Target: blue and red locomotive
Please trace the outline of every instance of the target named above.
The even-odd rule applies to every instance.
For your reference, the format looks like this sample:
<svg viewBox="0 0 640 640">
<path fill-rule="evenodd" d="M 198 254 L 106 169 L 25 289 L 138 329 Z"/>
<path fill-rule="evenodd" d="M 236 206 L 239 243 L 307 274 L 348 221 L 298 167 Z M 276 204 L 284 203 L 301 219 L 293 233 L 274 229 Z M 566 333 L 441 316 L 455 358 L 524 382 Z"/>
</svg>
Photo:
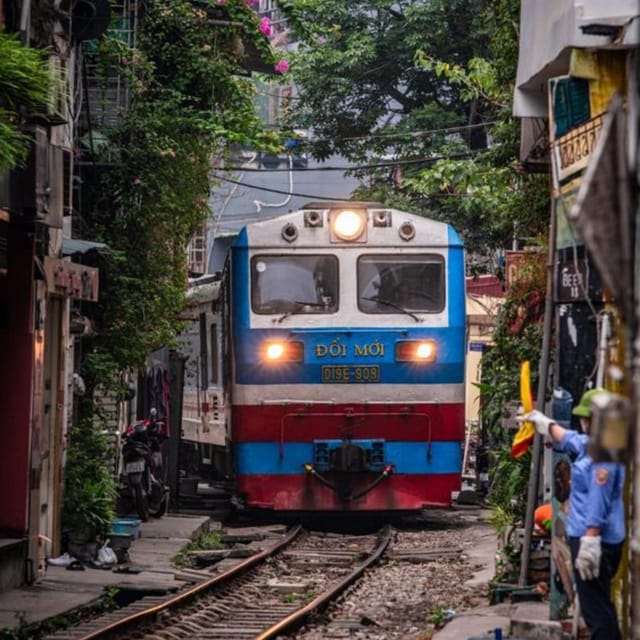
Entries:
<svg viewBox="0 0 640 640">
<path fill-rule="evenodd" d="M 304 512 L 404 512 L 451 505 L 452 493 L 460 489 L 464 425 L 465 287 L 464 253 L 461 239 L 449 225 L 365 201 L 314 203 L 292 213 L 245 226 L 232 245 L 222 283 L 222 315 L 228 324 L 224 356 L 227 367 L 224 404 L 237 492 L 249 509 Z"/>
</svg>

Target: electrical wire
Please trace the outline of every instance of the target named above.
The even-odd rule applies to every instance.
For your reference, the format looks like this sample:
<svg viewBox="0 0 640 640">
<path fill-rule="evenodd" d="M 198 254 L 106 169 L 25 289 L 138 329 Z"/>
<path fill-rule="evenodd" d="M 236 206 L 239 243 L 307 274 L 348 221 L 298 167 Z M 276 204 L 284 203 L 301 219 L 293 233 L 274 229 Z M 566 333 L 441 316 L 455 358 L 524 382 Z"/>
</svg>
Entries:
<svg viewBox="0 0 640 640">
<path fill-rule="evenodd" d="M 451 133 L 478 128 L 482 128 L 499 124 L 499 121 L 490 121 L 488 122 L 433 129 L 413 131 L 409 132 L 394 132 L 374 134 L 370 134 L 359 136 L 352 136 L 338 137 L 327 139 L 329 141 L 344 141 L 366 139 L 401 137 L 406 137 L 415 138 L 436 133 Z M 326 140 L 319 137 L 320 141 Z"/>
<path fill-rule="evenodd" d="M 286 206 L 290 201 L 293 196 L 293 169 L 292 164 L 293 160 L 291 155 L 289 155 L 288 162 L 289 165 L 288 170 L 288 184 L 289 186 L 287 196 L 282 202 L 274 203 L 269 203 L 256 199 L 253 201 L 258 214 L 262 209 L 263 207 L 268 208 L 277 208 Z"/>
<path fill-rule="evenodd" d="M 407 165 L 424 164 L 436 162 L 443 160 L 472 157 L 477 154 L 486 151 L 486 149 L 478 149 L 458 153 L 413 159 L 401 160 L 394 160 L 368 164 L 364 164 L 349 166 L 325 166 L 300 168 L 266 169 L 263 168 L 238 166 L 234 165 L 222 167 L 217 167 L 215 171 L 226 171 L 259 172 L 267 173 L 270 172 L 288 172 L 292 171 L 297 172 L 322 171 L 350 171 L 379 168 L 394 167 L 401 165 Z"/>
<path fill-rule="evenodd" d="M 219 180 L 262 191 L 287 195 L 312 199 L 317 200 L 336 201 L 336 196 L 332 197 L 300 193 L 265 187 L 258 185 L 251 184 L 218 175 L 214 173 L 212 177 Z"/>
<path fill-rule="evenodd" d="M 331 197 L 318 195 L 314 195 L 303 193 L 293 192 L 261 186 L 240 181 L 215 174 L 211 174 L 213 178 L 219 180 L 257 190 L 262 191 L 294 196 L 296 197 L 309 198 L 315 200 L 335 201 L 337 197 Z M 429 194 L 425 197 L 432 198 L 456 198 L 461 199 L 474 197 L 473 194 L 439 193 L 441 194 Z"/>
</svg>

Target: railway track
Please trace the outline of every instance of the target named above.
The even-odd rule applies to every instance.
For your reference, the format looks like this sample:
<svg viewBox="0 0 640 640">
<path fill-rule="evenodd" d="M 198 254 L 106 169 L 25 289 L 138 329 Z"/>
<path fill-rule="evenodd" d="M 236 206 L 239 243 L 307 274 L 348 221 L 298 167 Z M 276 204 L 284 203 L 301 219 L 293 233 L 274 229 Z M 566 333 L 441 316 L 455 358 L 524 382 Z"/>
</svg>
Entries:
<svg viewBox="0 0 640 640">
<path fill-rule="evenodd" d="M 383 555 L 391 539 L 391 528 L 387 527 L 371 535 L 348 535 L 307 532 L 297 525 L 275 544 L 220 574 L 172 597 L 145 597 L 126 607 L 86 622 L 79 626 L 48 636 L 43 640 L 104 640 L 108 638 L 125 638 L 145 640 L 211 639 L 226 640 L 265 640 L 288 633 L 303 623 L 312 613 L 321 610 L 352 584 Z"/>
</svg>

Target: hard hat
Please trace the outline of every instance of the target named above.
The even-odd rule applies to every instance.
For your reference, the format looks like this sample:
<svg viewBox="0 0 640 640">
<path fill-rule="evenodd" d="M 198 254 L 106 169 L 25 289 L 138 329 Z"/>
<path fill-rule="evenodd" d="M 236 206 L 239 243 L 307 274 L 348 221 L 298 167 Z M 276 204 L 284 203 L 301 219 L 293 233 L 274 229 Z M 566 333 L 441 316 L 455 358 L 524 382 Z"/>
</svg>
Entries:
<svg viewBox="0 0 640 640">
<path fill-rule="evenodd" d="M 572 409 L 572 414 L 576 416 L 588 418 L 592 416 L 592 402 L 595 396 L 608 393 L 604 388 L 595 388 L 594 389 L 590 389 L 585 392 L 580 399 L 579 403 Z"/>
</svg>

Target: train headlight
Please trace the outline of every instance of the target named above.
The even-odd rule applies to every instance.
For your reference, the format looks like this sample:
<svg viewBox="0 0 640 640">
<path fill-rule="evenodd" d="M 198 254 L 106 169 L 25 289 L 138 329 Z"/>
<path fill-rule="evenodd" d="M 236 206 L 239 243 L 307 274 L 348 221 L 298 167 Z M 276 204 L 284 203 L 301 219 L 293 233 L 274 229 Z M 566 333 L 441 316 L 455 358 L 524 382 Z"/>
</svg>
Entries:
<svg viewBox="0 0 640 640">
<path fill-rule="evenodd" d="M 399 362 L 429 363 L 436 361 L 437 349 L 436 341 L 428 340 L 412 340 L 408 341 L 400 341 L 395 344 L 395 360 Z"/>
<path fill-rule="evenodd" d="M 302 362 L 304 354 L 304 346 L 302 342 L 294 341 L 273 341 L 264 343 L 262 347 L 262 360 L 269 363 L 296 362 Z"/>
<path fill-rule="evenodd" d="M 283 343 L 271 343 L 266 346 L 266 352 L 265 350 L 266 359 L 272 361 L 279 360 L 283 357 L 285 352 L 285 348 Z"/>
<path fill-rule="evenodd" d="M 360 212 L 346 209 L 335 213 L 332 219 L 332 230 L 334 235 L 339 239 L 345 241 L 356 241 L 362 236 L 366 227 L 364 212 Z"/>
</svg>

